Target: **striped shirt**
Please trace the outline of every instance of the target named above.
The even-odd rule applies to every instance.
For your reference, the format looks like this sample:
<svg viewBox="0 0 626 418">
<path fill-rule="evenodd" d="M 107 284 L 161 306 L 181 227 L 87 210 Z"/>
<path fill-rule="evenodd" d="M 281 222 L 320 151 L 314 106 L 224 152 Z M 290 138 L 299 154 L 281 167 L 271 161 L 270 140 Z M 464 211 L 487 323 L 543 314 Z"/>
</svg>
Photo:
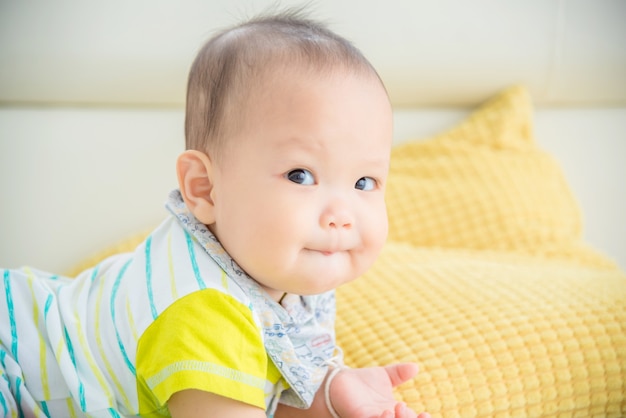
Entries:
<svg viewBox="0 0 626 418">
<path fill-rule="evenodd" d="M 95 416 L 112 417 L 141 414 L 147 416 L 168 415 L 167 401 L 174 392 L 192 388 L 209 391 L 263 408 L 271 417 L 279 401 L 298 407 L 309 406 L 327 371 L 326 363 L 334 352 L 334 292 L 304 297 L 289 295 L 280 306 L 231 259 L 210 231 L 187 210 L 178 191 L 173 191 L 167 205 L 171 214 L 134 252 L 111 257 L 73 279 L 57 276 L 30 268 L 0 271 L 0 412 L 6 416 Z"/>
</svg>

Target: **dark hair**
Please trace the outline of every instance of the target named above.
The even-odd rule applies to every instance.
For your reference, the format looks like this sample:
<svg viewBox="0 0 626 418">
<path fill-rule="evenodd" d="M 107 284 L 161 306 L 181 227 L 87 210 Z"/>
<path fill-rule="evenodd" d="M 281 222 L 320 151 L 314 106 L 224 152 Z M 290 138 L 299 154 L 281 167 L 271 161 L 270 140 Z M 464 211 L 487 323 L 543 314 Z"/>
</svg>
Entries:
<svg viewBox="0 0 626 418">
<path fill-rule="evenodd" d="M 263 81 L 262 77 L 276 70 L 281 65 L 284 69 L 295 65 L 300 70 L 332 71 L 332 69 L 341 68 L 372 74 L 380 80 L 374 68 L 358 49 L 347 40 L 328 29 L 324 25 L 304 17 L 301 10 L 292 10 L 276 14 L 259 16 L 216 34 L 201 48 L 191 67 L 188 82 L 185 126 L 186 148 L 204 151 L 219 149 L 228 133 L 236 124 L 236 116 L 246 116 L 237 107 L 244 108 L 242 99 Z"/>
</svg>

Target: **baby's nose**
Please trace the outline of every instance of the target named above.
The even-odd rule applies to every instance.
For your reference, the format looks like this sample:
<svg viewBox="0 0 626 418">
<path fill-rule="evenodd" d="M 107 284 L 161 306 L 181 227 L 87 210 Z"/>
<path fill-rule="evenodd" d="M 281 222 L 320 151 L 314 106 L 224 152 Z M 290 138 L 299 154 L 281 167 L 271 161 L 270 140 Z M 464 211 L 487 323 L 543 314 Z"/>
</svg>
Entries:
<svg viewBox="0 0 626 418">
<path fill-rule="evenodd" d="M 344 204 L 338 202 L 326 208 L 320 218 L 320 223 L 323 228 L 337 229 L 341 228 L 346 229 L 352 228 L 354 221 L 350 211 Z"/>
</svg>

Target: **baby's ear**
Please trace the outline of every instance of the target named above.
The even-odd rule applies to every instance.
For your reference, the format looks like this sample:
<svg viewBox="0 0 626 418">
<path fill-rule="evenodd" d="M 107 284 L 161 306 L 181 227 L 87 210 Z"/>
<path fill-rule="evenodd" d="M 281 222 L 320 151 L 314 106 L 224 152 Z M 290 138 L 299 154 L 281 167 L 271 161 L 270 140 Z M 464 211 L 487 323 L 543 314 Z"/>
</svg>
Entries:
<svg viewBox="0 0 626 418">
<path fill-rule="evenodd" d="M 213 200 L 211 196 L 213 188 L 213 177 L 212 172 L 214 168 L 208 155 L 199 151 L 193 150 L 187 150 L 178 157 L 176 167 L 179 187 L 185 203 L 188 208 L 198 220 L 206 225 L 212 225 L 215 221 Z"/>
</svg>

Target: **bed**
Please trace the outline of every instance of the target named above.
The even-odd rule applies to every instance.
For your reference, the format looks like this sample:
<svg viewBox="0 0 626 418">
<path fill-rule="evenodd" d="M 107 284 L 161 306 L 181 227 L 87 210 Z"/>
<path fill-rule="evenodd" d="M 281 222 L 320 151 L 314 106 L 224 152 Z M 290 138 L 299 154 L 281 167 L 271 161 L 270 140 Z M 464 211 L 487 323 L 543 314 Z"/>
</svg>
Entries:
<svg viewBox="0 0 626 418">
<path fill-rule="evenodd" d="M 373 60 L 388 88 L 395 112 L 395 139 L 387 198 L 390 226 L 388 241 L 372 271 L 338 290 L 337 336 L 350 366 L 371 366 L 397 361 L 415 361 L 421 366 L 419 377 L 397 389 L 397 395 L 417 410 L 427 410 L 435 417 L 620 417 L 626 415 L 626 209 L 626 66 L 624 2 L 604 0 L 590 3 L 572 1 L 436 2 L 395 0 L 383 3 L 317 1 L 313 13 L 353 41 Z M 0 188 L 2 192 L 0 264 L 7 268 L 27 264 L 46 270 L 72 274 L 109 254 L 130 249 L 166 215 L 162 205 L 169 190 L 175 186 L 174 160 L 183 147 L 183 109 L 186 73 L 197 48 L 213 29 L 265 8 L 270 1 L 131 3 L 116 1 L 86 6 L 74 0 L 58 5 L 18 3 L 0 5 L 0 133 Z"/>
</svg>

